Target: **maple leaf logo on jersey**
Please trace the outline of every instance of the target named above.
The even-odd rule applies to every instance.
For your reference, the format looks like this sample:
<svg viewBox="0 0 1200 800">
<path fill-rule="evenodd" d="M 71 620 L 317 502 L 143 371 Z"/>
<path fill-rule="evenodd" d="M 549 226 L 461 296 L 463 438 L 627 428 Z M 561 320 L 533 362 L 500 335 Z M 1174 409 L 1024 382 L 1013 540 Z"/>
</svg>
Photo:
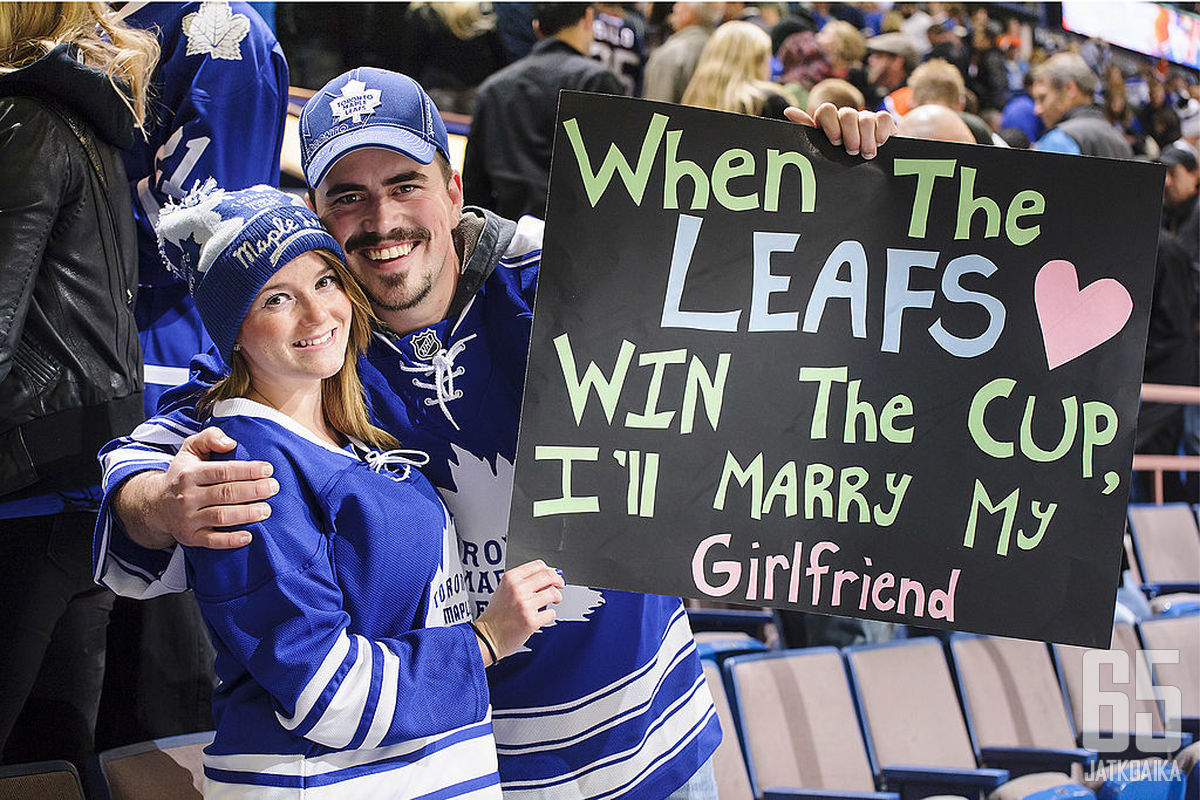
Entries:
<svg viewBox="0 0 1200 800">
<path fill-rule="evenodd" d="M 436 334 L 432 330 L 426 329 L 411 337 L 410 344 L 415 355 L 419 359 L 428 361 L 434 357 L 441 349 L 441 344 Z"/>
<path fill-rule="evenodd" d="M 227 2 L 202 2 L 199 11 L 184 16 L 181 27 L 187 39 L 186 55 L 209 55 L 215 59 L 242 60 L 241 43 L 250 31 L 250 21 L 245 15 L 233 13 Z"/>
<path fill-rule="evenodd" d="M 361 123 L 364 117 L 373 114 L 375 109 L 381 104 L 381 89 L 367 89 L 365 83 L 359 80 L 350 80 L 342 87 L 340 96 L 330 101 L 330 108 L 336 122 L 344 122 L 349 118 L 356 124 Z"/>
</svg>

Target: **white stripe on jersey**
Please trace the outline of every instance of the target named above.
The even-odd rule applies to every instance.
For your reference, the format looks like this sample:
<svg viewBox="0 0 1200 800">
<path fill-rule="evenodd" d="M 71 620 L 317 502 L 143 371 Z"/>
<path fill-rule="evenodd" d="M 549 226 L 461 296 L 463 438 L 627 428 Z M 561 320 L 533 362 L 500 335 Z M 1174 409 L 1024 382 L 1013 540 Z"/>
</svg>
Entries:
<svg viewBox="0 0 1200 800">
<path fill-rule="evenodd" d="M 504 800 L 578 800 L 581 796 L 594 800 L 627 797 L 631 787 L 668 761 L 697 737 L 716 714 L 707 685 L 702 675 L 688 692 L 652 723 L 638 744 L 624 752 L 612 754 L 583 768 L 546 779 L 504 783 Z"/>
<path fill-rule="evenodd" d="M 640 669 L 583 697 L 557 705 L 497 710 L 495 717 L 497 748 L 503 755 L 510 755 L 556 749 L 572 745 L 590 736 L 608 729 L 645 710 L 653 700 L 664 678 L 682 660 L 694 651 L 695 644 L 681 606 L 673 618 L 652 661 Z M 559 741 L 546 742 L 547 731 L 553 731 Z"/>
<path fill-rule="evenodd" d="M 187 382 L 190 376 L 190 370 L 186 367 L 176 367 L 151 364 L 144 364 L 144 383 L 173 387 Z"/>
<path fill-rule="evenodd" d="M 247 783 L 235 783 L 206 778 L 204 792 L 205 799 L 218 798 L 225 800 L 251 798 L 267 800 L 337 798 L 353 797 L 357 800 L 420 796 L 444 788 L 447 774 L 458 774 L 463 782 L 484 778 L 496 772 L 496 760 L 488 716 L 483 721 L 433 736 L 381 748 L 348 750 L 307 758 L 301 755 L 204 755 L 205 768 L 247 774 Z M 284 778 L 322 776 L 342 770 L 352 770 L 393 760 L 388 768 L 339 781 L 303 789 L 254 784 L 255 779 L 276 776 Z M 499 784 L 447 796 L 467 800 L 501 800 Z M 446 739 L 462 737 L 461 741 L 436 749 L 413 762 L 404 758 Z"/>
</svg>

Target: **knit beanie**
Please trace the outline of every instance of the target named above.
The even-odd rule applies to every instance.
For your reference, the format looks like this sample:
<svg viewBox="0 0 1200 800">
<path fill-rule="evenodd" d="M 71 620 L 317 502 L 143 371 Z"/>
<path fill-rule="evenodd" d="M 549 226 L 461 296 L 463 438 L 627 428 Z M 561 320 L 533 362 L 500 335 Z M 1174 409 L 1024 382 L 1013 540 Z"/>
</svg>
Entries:
<svg viewBox="0 0 1200 800">
<path fill-rule="evenodd" d="M 226 363 L 231 363 L 233 348 L 244 319 L 259 291 L 281 267 L 307 251 L 325 248 L 344 260 L 341 248 L 302 199 L 264 184 L 237 191 L 221 190 L 212 178 L 192 190 L 180 203 L 162 208 L 156 228 L 160 253 L 167 268 L 187 282 L 205 328 Z"/>
</svg>

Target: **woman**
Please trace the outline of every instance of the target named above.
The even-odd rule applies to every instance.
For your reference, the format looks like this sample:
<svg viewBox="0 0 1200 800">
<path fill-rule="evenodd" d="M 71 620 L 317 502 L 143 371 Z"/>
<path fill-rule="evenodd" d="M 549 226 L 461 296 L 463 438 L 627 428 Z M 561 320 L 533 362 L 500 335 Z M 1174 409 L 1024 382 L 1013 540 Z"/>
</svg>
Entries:
<svg viewBox="0 0 1200 800">
<path fill-rule="evenodd" d="M 226 458 L 269 460 L 280 485 L 269 520 L 250 527 L 252 542 L 237 550 L 188 549 L 189 577 L 218 653 L 215 669 L 222 682 L 214 693 L 215 741 L 205 752 L 206 798 L 347 797 L 351 796 L 500 798 L 484 668 L 518 649 L 536 629 L 552 621 L 562 579 L 539 561 L 508 570 L 488 610 L 472 623 L 452 520 L 436 491 L 417 470 L 425 454 L 400 449 L 394 437 L 370 424 L 356 365 L 371 336 L 369 303 L 345 267 L 339 246 L 300 199 L 263 186 L 226 193 L 210 184 L 162 213 L 158 229 L 163 257 L 191 285 L 199 314 L 231 374 L 210 389 L 199 406 L 239 447 Z"/>
<path fill-rule="evenodd" d="M 682 104 L 784 120 L 784 110 L 793 103 L 782 90 L 768 80 L 770 73 L 770 36 L 752 23 L 731 20 L 717 28 L 702 51 L 694 74 L 682 98 Z"/>
<path fill-rule="evenodd" d="M 0 584 L 0 639 L 7 649 L 0 661 L 0 746 L 7 762 L 68 758 L 82 770 L 91 752 L 103 676 L 107 622 L 113 595 L 92 582 L 90 556 L 100 474 L 94 454 L 105 441 L 141 421 L 141 360 L 131 306 L 136 288 L 136 243 L 128 185 L 117 150 L 128 145 L 145 118 L 146 89 L 159 52 L 154 37 L 113 21 L 103 3 L 0 3 L 0 287 L 0 557 L 6 572 Z"/>
</svg>

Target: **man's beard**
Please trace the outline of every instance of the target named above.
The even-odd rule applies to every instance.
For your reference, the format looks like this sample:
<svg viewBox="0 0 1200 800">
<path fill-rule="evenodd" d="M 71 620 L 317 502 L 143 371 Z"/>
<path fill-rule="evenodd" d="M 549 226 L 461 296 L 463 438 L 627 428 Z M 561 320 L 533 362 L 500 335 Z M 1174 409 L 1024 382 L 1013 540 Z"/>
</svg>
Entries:
<svg viewBox="0 0 1200 800">
<path fill-rule="evenodd" d="M 405 296 L 404 291 L 409 275 L 375 276 L 372 282 L 381 286 L 368 285 L 365 281 L 359 281 L 372 306 L 380 310 L 392 312 L 406 311 L 420 304 L 431 292 L 434 281 L 434 272 L 428 272 L 418 278 L 418 285 Z M 399 291 L 400 299 L 394 298 Z"/>
<path fill-rule="evenodd" d="M 414 266 L 406 274 L 392 275 L 373 275 L 370 281 L 360 278 L 359 282 L 372 305 L 378 309 L 391 312 L 406 311 L 420 304 L 430 293 L 439 270 L 432 270 L 420 276 L 415 275 Z M 373 232 L 362 232 L 352 236 L 345 242 L 344 249 L 347 254 L 355 252 L 370 265 L 371 260 L 361 250 L 369 248 L 376 248 L 385 240 L 399 241 L 414 240 L 426 247 L 431 240 L 431 232 L 421 225 L 408 228 L 393 228 L 385 237 Z M 412 291 L 398 300 L 393 297 L 398 291 L 402 293 L 410 277 L 418 282 Z M 372 275 L 369 265 L 365 275 Z"/>
</svg>

